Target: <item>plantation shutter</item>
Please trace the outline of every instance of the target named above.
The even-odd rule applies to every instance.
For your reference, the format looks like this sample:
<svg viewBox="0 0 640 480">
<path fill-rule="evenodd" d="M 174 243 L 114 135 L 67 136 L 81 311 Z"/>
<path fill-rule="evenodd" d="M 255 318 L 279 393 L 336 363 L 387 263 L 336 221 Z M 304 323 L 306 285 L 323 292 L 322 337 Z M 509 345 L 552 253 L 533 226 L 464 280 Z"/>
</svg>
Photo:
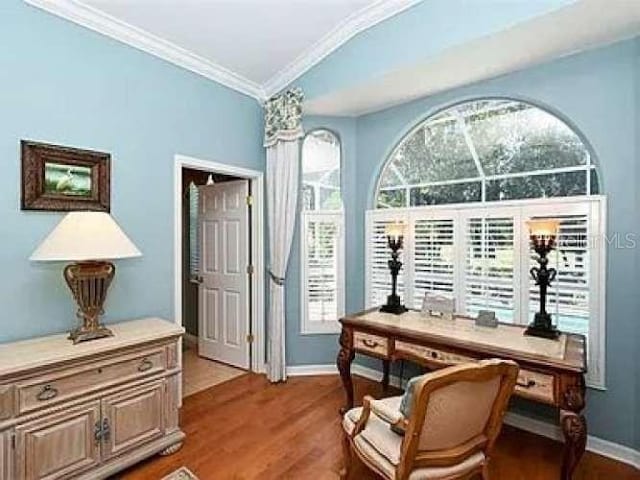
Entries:
<svg viewBox="0 0 640 480">
<path fill-rule="evenodd" d="M 387 225 L 401 219 L 397 217 L 376 215 L 375 217 L 368 215 L 367 228 L 367 242 L 366 249 L 369 268 L 367 274 L 367 289 L 366 302 L 368 307 L 373 307 L 380 306 L 386 303 L 387 296 L 391 294 L 391 274 L 388 266 L 388 262 L 391 258 L 391 251 L 388 245 L 385 230 Z M 398 284 L 397 293 L 404 299 L 405 273 L 408 267 L 404 262 L 405 254 L 404 247 L 400 252 L 400 261 L 404 263 L 398 276 Z"/>
<path fill-rule="evenodd" d="M 200 249 L 198 220 L 199 208 L 199 191 L 197 186 L 192 181 L 189 186 L 188 194 L 189 214 L 189 274 L 192 279 L 199 274 L 199 267 Z"/>
<path fill-rule="evenodd" d="M 555 249 L 548 255 L 549 262 L 548 266 L 556 269 L 557 275 L 548 290 L 546 307 L 560 330 L 588 335 L 589 329 L 590 291 L 590 255 L 588 242 L 589 236 L 588 224 L 589 219 L 587 214 L 577 214 L 575 215 L 555 215 L 551 217 L 560 221 L 559 230 Z M 529 316 L 531 320 L 539 308 L 539 289 L 530 277 Z M 539 266 L 534 253 L 530 259 L 530 267 Z"/>
<path fill-rule="evenodd" d="M 514 254 L 516 250 L 514 239 L 514 219 L 511 215 L 499 218 L 472 217 L 466 220 L 465 228 L 466 242 L 466 256 L 464 298 L 466 315 L 476 316 L 479 310 L 490 310 L 495 312 L 498 320 L 505 322 L 513 322 L 515 309 L 514 292 Z"/>
<path fill-rule="evenodd" d="M 430 292 L 452 296 L 454 292 L 454 218 L 429 219 L 421 218 L 416 218 L 413 223 L 413 273 L 414 293 L 413 308 L 421 308 L 425 292 Z"/>
<path fill-rule="evenodd" d="M 306 211 L 302 215 L 304 237 L 303 241 L 304 283 L 304 300 L 308 323 L 335 323 L 343 313 L 344 309 L 343 303 L 344 293 L 342 265 L 343 252 L 342 213 L 334 214 Z"/>
</svg>

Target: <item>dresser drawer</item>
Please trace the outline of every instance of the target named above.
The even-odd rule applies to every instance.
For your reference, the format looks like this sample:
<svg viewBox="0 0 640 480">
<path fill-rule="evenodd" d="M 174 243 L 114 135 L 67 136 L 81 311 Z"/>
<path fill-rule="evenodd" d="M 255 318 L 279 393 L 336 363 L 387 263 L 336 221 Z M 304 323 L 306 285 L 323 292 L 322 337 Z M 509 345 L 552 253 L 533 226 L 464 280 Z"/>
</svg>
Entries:
<svg viewBox="0 0 640 480">
<path fill-rule="evenodd" d="M 354 334 L 354 347 L 356 351 L 361 351 L 367 353 L 372 353 L 380 356 L 387 357 L 389 352 L 388 338 L 376 335 L 357 331 Z"/>
<path fill-rule="evenodd" d="M 16 388 L 18 400 L 18 409 L 20 414 L 34 410 L 109 386 L 129 381 L 166 370 L 166 351 L 165 346 L 126 354 L 102 361 L 98 361 L 89 367 L 73 367 L 46 374 L 17 383 Z"/>
<path fill-rule="evenodd" d="M 429 361 L 429 362 L 445 366 L 471 362 L 475 362 L 477 359 L 433 348 L 401 341 L 396 341 L 395 346 L 395 352 L 402 353 L 415 357 Z"/>
<path fill-rule="evenodd" d="M 554 381 L 555 377 L 552 375 L 520 369 L 515 390 L 517 395 L 550 404 L 555 404 L 555 388 Z"/>
</svg>

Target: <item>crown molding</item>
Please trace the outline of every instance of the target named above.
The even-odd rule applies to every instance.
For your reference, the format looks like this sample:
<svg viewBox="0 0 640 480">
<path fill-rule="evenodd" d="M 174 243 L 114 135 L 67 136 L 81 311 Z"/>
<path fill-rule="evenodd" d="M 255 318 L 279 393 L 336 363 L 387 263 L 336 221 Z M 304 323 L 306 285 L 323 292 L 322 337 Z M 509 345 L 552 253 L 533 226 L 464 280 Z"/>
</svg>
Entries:
<svg viewBox="0 0 640 480">
<path fill-rule="evenodd" d="M 122 21 L 97 9 L 74 0 L 24 0 L 26 3 L 107 36 L 193 72 L 260 101 L 266 99 L 262 86 L 215 63 L 144 30 Z"/>
<path fill-rule="evenodd" d="M 402 12 L 423 1 L 424 0 L 379 0 L 369 6 L 353 13 L 313 45 L 307 49 L 292 62 L 282 69 L 262 85 L 266 96 L 270 97 L 286 87 L 334 51 L 358 34 L 377 24 Z"/>
<path fill-rule="evenodd" d="M 261 85 L 173 43 L 103 12 L 78 0 L 24 0 L 26 3 L 102 34 L 174 64 L 254 98 L 261 102 L 283 89 L 330 54 L 359 33 L 419 3 L 424 0 L 379 0 L 367 7 L 352 14 L 265 83 Z"/>
</svg>

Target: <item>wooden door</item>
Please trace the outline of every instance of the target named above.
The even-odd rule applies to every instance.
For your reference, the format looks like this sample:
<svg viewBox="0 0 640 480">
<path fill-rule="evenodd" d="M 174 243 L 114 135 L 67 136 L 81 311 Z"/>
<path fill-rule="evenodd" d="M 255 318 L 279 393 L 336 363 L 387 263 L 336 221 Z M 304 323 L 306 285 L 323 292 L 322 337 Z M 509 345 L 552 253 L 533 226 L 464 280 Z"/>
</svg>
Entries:
<svg viewBox="0 0 640 480">
<path fill-rule="evenodd" d="M 103 399 L 102 404 L 102 460 L 107 460 L 150 441 L 162 436 L 164 432 L 164 416 L 163 403 L 165 388 L 165 381 L 134 388 Z"/>
<path fill-rule="evenodd" d="M 201 282 L 199 288 L 199 355 L 248 370 L 250 363 L 250 346 L 247 336 L 249 329 L 249 274 L 247 269 L 249 264 L 249 207 L 246 200 L 249 193 L 248 180 L 241 180 L 214 184 L 200 187 L 200 262 Z"/>
<path fill-rule="evenodd" d="M 69 478 L 100 463 L 100 443 L 96 441 L 95 430 L 100 420 L 100 402 L 96 401 L 58 414 L 53 414 L 16 427 L 16 464 L 17 478 L 28 480 L 49 480 Z"/>
</svg>

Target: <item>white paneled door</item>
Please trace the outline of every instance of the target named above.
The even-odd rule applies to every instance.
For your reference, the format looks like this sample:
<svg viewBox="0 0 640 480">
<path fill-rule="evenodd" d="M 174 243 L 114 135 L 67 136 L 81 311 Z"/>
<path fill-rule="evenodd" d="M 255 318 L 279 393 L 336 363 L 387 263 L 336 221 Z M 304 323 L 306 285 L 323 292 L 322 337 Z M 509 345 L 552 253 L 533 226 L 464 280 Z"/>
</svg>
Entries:
<svg viewBox="0 0 640 480">
<path fill-rule="evenodd" d="M 213 184 L 200 187 L 199 214 L 200 212 L 199 231 L 201 244 L 200 267 L 201 282 L 199 288 L 199 355 L 242 368 L 249 369 L 250 363 L 250 345 L 248 341 L 249 325 L 249 230 L 248 181 L 243 180 Z"/>
</svg>

